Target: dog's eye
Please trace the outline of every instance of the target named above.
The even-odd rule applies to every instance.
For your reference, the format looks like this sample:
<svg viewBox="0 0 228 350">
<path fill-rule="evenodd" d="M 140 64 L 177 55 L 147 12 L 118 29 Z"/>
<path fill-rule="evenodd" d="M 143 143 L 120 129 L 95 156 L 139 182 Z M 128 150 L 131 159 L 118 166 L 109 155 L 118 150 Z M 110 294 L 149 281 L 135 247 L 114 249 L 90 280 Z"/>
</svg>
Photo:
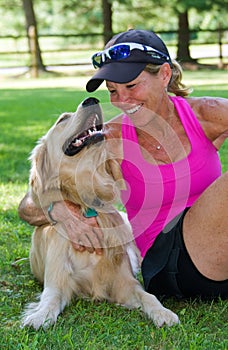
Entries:
<svg viewBox="0 0 228 350">
<path fill-rule="evenodd" d="M 56 122 L 56 126 L 57 125 L 70 118 L 71 116 L 71 114 L 65 113 L 61 116 L 60 116 L 59 120 Z"/>
</svg>

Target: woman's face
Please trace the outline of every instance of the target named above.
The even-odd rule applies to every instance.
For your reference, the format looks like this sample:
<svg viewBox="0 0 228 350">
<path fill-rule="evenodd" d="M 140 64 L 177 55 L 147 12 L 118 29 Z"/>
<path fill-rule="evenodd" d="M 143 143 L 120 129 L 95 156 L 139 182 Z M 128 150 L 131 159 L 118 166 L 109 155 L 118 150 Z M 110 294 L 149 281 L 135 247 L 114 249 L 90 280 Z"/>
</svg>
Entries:
<svg viewBox="0 0 228 350">
<path fill-rule="evenodd" d="M 150 122 L 154 115 L 162 115 L 163 105 L 163 101 L 165 94 L 167 98 L 165 90 L 171 77 L 172 72 L 168 64 L 163 64 L 158 73 L 154 75 L 144 71 L 134 80 L 128 83 L 121 84 L 107 81 L 106 84 L 110 94 L 110 100 L 113 105 L 121 110 L 130 117 L 136 126 L 142 126 Z"/>
</svg>

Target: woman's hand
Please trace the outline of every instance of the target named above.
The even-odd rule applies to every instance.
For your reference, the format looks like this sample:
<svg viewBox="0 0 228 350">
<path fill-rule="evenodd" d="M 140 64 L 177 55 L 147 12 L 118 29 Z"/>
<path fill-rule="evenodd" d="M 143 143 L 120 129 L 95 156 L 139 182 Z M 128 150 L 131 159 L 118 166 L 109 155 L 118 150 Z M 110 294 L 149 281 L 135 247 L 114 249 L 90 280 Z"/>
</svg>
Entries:
<svg viewBox="0 0 228 350">
<path fill-rule="evenodd" d="M 60 202 L 55 202 L 52 209 L 51 214 L 52 218 L 59 224 L 56 228 L 60 234 L 64 234 L 66 231 L 67 237 L 71 242 L 75 250 L 82 252 L 86 250 L 91 253 L 95 252 L 100 255 L 102 254 L 102 250 L 103 234 L 101 230 L 98 225 L 95 217 L 88 218 L 84 217 L 81 212 L 80 208 L 71 202 L 67 201 Z"/>
<path fill-rule="evenodd" d="M 55 202 L 51 214 L 52 217 L 58 224 L 56 228 L 60 234 L 71 241 L 74 248 L 79 251 L 82 252 L 86 250 L 92 253 L 95 251 L 98 254 L 102 254 L 102 250 L 103 234 L 96 221 L 95 217 L 87 218 L 83 216 L 79 207 L 68 201 L 63 201 L 59 202 Z M 51 221 L 47 213 L 47 209 L 37 208 L 33 201 L 30 193 L 27 193 L 19 205 L 18 212 L 20 217 L 31 225 L 38 226 L 46 224 Z"/>
</svg>

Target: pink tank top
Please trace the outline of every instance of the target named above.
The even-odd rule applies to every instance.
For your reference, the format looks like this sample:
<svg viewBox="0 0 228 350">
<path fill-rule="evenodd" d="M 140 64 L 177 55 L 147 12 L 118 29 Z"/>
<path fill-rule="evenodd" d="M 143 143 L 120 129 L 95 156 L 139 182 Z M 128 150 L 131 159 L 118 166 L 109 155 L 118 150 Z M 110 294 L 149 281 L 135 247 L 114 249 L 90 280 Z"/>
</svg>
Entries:
<svg viewBox="0 0 228 350">
<path fill-rule="evenodd" d="M 122 171 L 126 184 L 126 190 L 121 192 L 121 197 L 131 223 L 136 243 L 141 252 L 143 258 L 147 251 L 152 245 L 158 235 L 166 225 L 186 208 L 191 206 L 204 190 L 217 178 L 221 175 L 221 165 L 217 151 L 213 144 L 206 136 L 200 124 L 186 100 L 181 97 L 169 97 L 173 102 L 191 145 L 191 151 L 185 158 L 173 163 L 162 165 L 156 165 L 148 163 L 143 157 L 139 146 L 135 128 L 131 120 L 127 115 L 123 115 L 122 124 L 123 151 L 124 157 L 121 165 Z"/>
</svg>

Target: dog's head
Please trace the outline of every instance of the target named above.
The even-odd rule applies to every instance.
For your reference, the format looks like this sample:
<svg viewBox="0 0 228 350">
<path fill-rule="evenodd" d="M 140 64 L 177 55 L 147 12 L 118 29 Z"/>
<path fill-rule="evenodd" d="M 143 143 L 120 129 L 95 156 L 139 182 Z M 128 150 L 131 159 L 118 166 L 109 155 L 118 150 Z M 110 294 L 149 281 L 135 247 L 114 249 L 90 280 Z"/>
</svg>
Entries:
<svg viewBox="0 0 228 350">
<path fill-rule="evenodd" d="M 113 202 L 118 194 L 118 187 L 111 169 L 115 163 L 115 174 L 117 174 L 115 161 L 107 152 L 105 145 L 105 135 L 103 131 L 103 121 L 102 110 L 97 99 L 90 97 L 83 101 L 78 107 L 75 113 L 63 113 L 47 133 L 46 135 L 41 138 L 38 144 L 34 149 L 30 158 L 32 162 L 30 177 L 30 184 L 33 196 L 36 201 L 41 206 L 46 206 L 52 201 L 63 199 L 68 199 L 84 207 L 92 207 L 100 209 Z"/>
</svg>

